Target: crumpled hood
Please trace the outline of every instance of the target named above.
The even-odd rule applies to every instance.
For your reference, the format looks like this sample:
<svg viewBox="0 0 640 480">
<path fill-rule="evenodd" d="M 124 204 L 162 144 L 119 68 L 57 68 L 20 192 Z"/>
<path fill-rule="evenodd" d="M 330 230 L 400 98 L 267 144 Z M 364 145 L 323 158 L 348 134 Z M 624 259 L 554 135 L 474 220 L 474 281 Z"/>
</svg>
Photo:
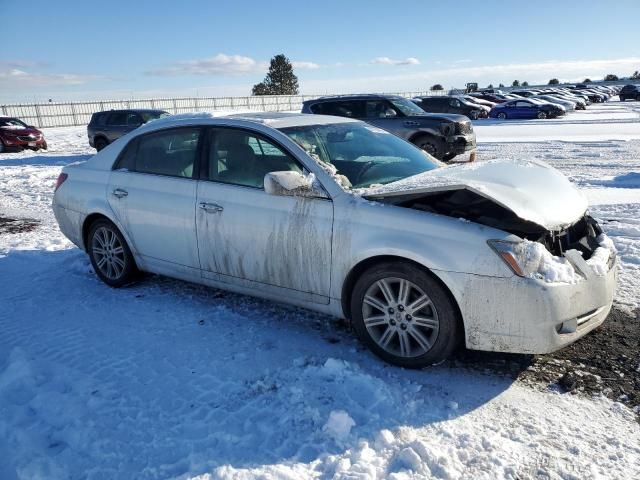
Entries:
<svg viewBox="0 0 640 480">
<path fill-rule="evenodd" d="M 584 215 L 588 205 L 586 199 L 570 182 L 562 173 L 542 161 L 518 161 L 503 159 L 497 159 L 442 167 L 392 183 L 376 187 L 371 187 L 361 192 L 362 196 L 370 199 L 427 194 L 460 189 L 467 189 L 476 193 L 515 213 L 520 218 L 536 224 L 548 230 L 559 230 L 573 224 Z"/>
</svg>

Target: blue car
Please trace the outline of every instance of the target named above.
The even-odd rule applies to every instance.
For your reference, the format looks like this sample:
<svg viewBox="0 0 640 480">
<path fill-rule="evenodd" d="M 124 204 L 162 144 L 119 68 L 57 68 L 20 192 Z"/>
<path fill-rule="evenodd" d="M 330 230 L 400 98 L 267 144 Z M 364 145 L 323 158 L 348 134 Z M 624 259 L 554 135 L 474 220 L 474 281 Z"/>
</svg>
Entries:
<svg viewBox="0 0 640 480">
<path fill-rule="evenodd" d="M 511 100 L 497 105 L 492 108 L 489 115 L 491 118 L 506 119 L 528 119 L 539 118 L 537 119 L 553 118 L 565 114 L 566 110 L 562 106 L 530 99 Z"/>
</svg>

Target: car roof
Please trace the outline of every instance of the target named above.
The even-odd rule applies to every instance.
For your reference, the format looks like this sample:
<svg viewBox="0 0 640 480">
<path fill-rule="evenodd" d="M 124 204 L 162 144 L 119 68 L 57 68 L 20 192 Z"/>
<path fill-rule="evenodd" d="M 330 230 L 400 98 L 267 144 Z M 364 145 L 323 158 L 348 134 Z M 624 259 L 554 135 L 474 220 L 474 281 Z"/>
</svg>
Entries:
<svg viewBox="0 0 640 480">
<path fill-rule="evenodd" d="M 356 100 L 377 99 L 381 98 L 390 99 L 404 99 L 406 98 L 399 95 L 387 94 L 381 94 L 370 93 L 366 94 L 348 94 L 344 95 L 324 96 L 312 100 L 308 100 L 303 103 L 321 102 L 337 100 Z"/>
<path fill-rule="evenodd" d="M 97 114 L 102 114 L 116 112 L 126 112 L 145 113 L 149 113 L 166 112 L 165 110 L 159 109 L 132 108 L 128 108 L 124 109 L 113 109 L 96 112 L 94 113 Z"/>
<path fill-rule="evenodd" d="M 165 128 L 175 126 L 181 126 L 186 124 L 213 125 L 225 124 L 225 120 L 233 120 L 250 122 L 268 126 L 277 129 L 290 127 L 314 125 L 322 125 L 355 122 L 361 122 L 358 120 L 342 117 L 324 115 L 306 114 L 291 112 L 252 112 L 215 116 L 209 113 L 195 112 L 175 115 L 153 120 L 136 130 L 144 131 L 150 129 Z"/>
</svg>

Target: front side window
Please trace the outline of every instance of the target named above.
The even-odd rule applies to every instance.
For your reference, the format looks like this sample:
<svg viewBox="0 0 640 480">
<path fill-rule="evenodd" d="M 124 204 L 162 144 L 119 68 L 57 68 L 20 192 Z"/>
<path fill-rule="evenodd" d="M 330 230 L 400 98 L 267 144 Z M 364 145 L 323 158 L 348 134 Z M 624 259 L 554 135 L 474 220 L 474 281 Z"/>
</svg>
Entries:
<svg viewBox="0 0 640 480">
<path fill-rule="evenodd" d="M 456 99 L 451 99 L 450 102 L 450 104 L 452 107 L 459 108 L 461 107 L 460 101 L 459 101 Z"/>
<path fill-rule="evenodd" d="M 409 100 L 405 98 L 391 98 L 390 101 L 403 115 L 408 116 L 421 116 L 425 114 L 425 111 Z"/>
<path fill-rule="evenodd" d="M 129 126 L 138 126 L 142 123 L 142 119 L 141 118 L 138 114 L 134 113 L 128 113 L 127 116 L 126 124 Z"/>
<path fill-rule="evenodd" d="M 159 131 L 135 139 L 125 148 L 115 169 L 126 169 L 140 173 L 144 173 L 177 177 L 192 178 L 197 157 L 200 132 L 200 128 L 182 128 Z"/>
<path fill-rule="evenodd" d="M 375 184 L 386 184 L 431 170 L 442 165 L 439 161 L 413 145 L 379 128 L 360 122 L 341 123 L 283 128 L 281 131 L 290 137 L 321 165 L 326 164 L 329 170 L 337 169 L 337 173 L 346 177 L 353 188 L 365 188 Z"/>
<path fill-rule="evenodd" d="M 150 121 L 155 119 L 167 117 L 171 115 L 170 113 L 163 111 L 153 111 L 149 112 L 141 112 L 140 114 L 142 117 L 144 123 L 146 123 Z"/>
<path fill-rule="evenodd" d="M 211 137 L 208 164 L 208 180 L 256 188 L 263 188 L 264 177 L 268 173 L 278 171 L 296 171 L 302 173 L 303 169 L 293 157 L 273 142 L 259 135 L 247 131 L 230 128 L 216 128 L 211 131 Z"/>
<path fill-rule="evenodd" d="M 366 118 L 391 118 L 397 116 L 397 112 L 394 110 L 390 104 L 383 100 L 370 100 L 365 102 L 365 112 Z"/>
</svg>

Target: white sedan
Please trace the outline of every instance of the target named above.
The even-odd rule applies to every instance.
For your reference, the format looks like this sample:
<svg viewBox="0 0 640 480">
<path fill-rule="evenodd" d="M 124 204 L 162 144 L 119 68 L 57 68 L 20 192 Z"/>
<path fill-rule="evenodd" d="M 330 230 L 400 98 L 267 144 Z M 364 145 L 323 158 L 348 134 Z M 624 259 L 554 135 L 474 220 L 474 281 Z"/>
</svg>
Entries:
<svg viewBox="0 0 640 480">
<path fill-rule="evenodd" d="M 119 288 L 135 280 L 138 272 L 145 271 L 297 305 L 350 320 L 361 340 L 383 359 L 403 367 L 422 367 L 447 357 L 461 342 L 469 349 L 529 353 L 548 353 L 574 341 L 602 323 L 611 308 L 616 278 L 616 255 L 612 243 L 586 211 L 586 201 L 562 174 L 542 162 L 498 160 L 446 166 L 411 144 L 364 122 L 329 116 L 269 113 L 215 118 L 201 114 L 175 116 L 153 121 L 121 138 L 84 163 L 65 166 L 58 180 L 52 206 L 61 230 L 74 244 L 87 251 L 96 274 L 108 285 Z"/>
</svg>

